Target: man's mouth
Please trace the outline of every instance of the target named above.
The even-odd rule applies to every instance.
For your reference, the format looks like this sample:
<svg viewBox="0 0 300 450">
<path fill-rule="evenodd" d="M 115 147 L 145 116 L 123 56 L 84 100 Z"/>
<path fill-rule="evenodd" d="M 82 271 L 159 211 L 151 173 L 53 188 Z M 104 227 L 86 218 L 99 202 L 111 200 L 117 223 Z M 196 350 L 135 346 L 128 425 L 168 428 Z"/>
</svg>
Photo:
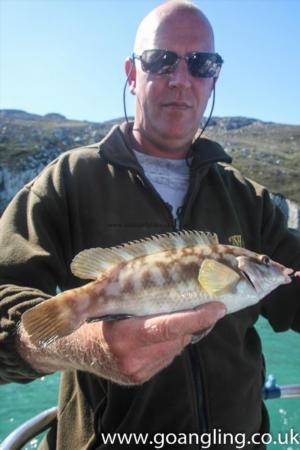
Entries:
<svg viewBox="0 0 300 450">
<path fill-rule="evenodd" d="M 181 110 L 186 110 L 191 108 L 192 107 L 188 104 L 184 102 L 175 102 L 177 101 L 173 102 L 164 103 L 162 106 L 166 108 Z"/>
</svg>

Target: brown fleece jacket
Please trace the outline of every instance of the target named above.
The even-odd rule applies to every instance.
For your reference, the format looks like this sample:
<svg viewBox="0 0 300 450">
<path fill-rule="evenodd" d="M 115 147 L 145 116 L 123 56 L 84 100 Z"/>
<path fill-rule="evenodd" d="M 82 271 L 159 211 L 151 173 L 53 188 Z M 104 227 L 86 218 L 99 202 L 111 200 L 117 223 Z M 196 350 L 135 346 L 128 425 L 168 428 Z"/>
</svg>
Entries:
<svg viewBox="0 0 300 450">
<path fill-rule="evenodd" d="M 54 295 L 57 287 L 63 290 L 78 286 L 82 281 L 75 279 L 70 270 L 71 259 L 83 249 L 100 246 L 107 247 L 159 233 L 174 231 L 175 225 L 169 210 L 145 176 L 126 140 L 126 125 L 114 128 L 101 143 L 67 152 L 50 164 L 39 176 L 20 191 L 8 207 L 0 221 L 0 382 L 27 382 L 39 376 L 18 354 L 15 343 L 16 328 L 22 312 L 40 301 Z M 258 304 L 226 317 L 219 322 L 208 336 L 196 345 L 190 346 L 167 368 L 143 385 L 135 387 L 123 387 L 81 371 L 64 371 L 61 379 L 58 420 L 43 444 L 43 448 L 71 450 L 93 448 L 109 448 L 101 442 L 101 432 L 143 432 L 151 434 L 162 432 L 181 433 L 211 431 L 215 428 L 234 433 L 243 432 L 247 434 L 268 430 L 268 417 L 261 398 L 264 369 L 260 340 L 253 326 L 260 314 L 265 315 L 276 332 L 291 329 L 300 332 L 300 282 L 296 280 L 289 285 L 281 287 Z M 279 210 L 275 208 L 264 188 L 242 177 L 240 173 L 228 165 L 231 161 L 218 144 L 201 137 L 193 143 L 194 158 L 190 173 L 190 185 L 180 220 L 180 229 L 209 231 L 217 233 L 221 243 L 241 244 L 251 250 L 267 254 L 275 260 L 296 269 L 300 268 L 300 236 L 286 228 L 285 220 Z"/>
</svg>

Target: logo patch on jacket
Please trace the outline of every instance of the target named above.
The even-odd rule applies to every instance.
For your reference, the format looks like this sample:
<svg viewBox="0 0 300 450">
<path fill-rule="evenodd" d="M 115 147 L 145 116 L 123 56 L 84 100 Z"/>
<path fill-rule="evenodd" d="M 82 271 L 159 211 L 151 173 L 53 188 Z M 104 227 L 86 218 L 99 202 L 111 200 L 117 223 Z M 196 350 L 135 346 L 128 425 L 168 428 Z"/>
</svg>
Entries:
<svg viewBox="0 0 300 450">
<path fill-rule="evenodd" d="M 233 235 L 229 237 L 228 240 L 231 245 L 239 247 L 244 247 L 244 241 L 241 235 Z"/>
</svg>

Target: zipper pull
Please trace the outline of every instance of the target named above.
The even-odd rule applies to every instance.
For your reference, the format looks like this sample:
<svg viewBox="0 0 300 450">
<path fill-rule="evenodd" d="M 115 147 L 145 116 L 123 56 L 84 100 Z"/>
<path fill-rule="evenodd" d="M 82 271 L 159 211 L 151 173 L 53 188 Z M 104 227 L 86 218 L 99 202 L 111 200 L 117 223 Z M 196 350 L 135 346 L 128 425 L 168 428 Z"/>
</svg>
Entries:
<svg viewBox="0 0 300 450">
<path fill-rule="evenodd" d="M 174 226 L 177 232 L 178 231 L 181 229 L 181 221 L 182 217 L 183 207 L 181 206 L 180 208 L 179 206 L 176 212 L 176 218 L 174 220 Z"/>
</svg>

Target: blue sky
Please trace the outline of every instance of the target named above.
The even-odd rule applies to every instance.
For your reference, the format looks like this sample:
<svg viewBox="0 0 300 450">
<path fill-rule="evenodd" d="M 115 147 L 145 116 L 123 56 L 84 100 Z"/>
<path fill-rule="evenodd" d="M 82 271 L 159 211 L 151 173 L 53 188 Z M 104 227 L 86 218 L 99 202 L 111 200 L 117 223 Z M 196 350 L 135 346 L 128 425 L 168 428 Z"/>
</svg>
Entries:
<svg viewBox="0 0 300 450">
<path fill-rule="evenodd" d="M 0 46 L 0 108 L 20 109 L 39 114 L 58 112 L 69 118 L 99 122 L 123 116 L 122 93 L 125 77 L 123 68 L 125 59 L 132 51 L 136 29 L 141 19 L 162 1 L 145 0 L 0 0 Z M 300 124 L 300 25 L 300 0 L 200 0 L 195 2 L 209 18 L 215 30 L 216 49 L 223 57 L 225 61 L 217 87 L 216 105 L 214 115 L 223 116 L 239 115 L 282 123 Z M 134 105 L 132 96 L 127 93 L 128 113 L 133 115 Z"/>
</svg>

